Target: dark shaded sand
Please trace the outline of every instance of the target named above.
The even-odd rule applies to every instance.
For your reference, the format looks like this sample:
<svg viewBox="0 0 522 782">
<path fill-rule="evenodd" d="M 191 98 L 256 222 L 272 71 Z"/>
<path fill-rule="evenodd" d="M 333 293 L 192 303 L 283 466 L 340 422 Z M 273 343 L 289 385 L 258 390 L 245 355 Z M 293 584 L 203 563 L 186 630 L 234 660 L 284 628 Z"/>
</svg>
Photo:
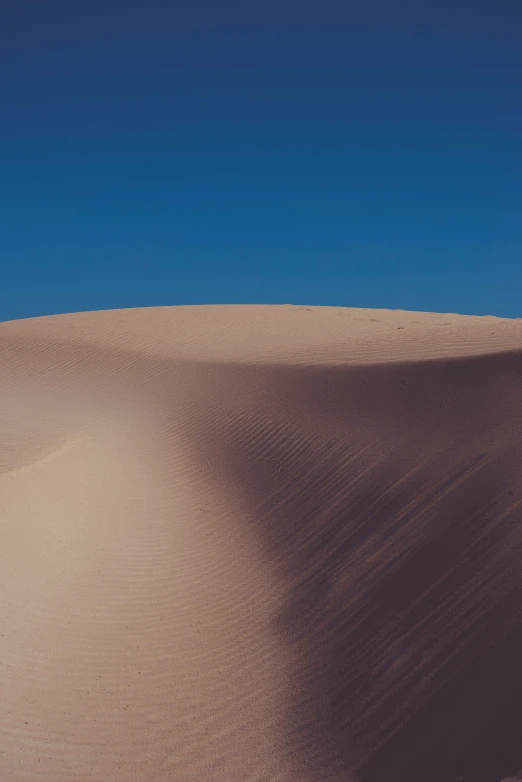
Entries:
<svg viewBox="0 0 522 782">
<path fill-rule="evenodd" d="M 522 320 L 296 306 L 163 308 L 78 314 L 0 323 L 0 781 L 5 782 L 351 782 L 496 782 L 515 777 L 522 767 Z"/>
</svg>

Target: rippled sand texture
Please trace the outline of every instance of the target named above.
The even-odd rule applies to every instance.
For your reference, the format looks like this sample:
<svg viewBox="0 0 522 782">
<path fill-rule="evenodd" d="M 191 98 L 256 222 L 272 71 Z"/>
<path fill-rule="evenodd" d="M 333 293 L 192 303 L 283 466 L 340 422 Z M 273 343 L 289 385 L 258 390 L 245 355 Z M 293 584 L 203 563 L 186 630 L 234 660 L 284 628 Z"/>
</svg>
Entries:
<svg viewBox="0 0 522 782">
<path fill-rule="evenodd" d="M 141 309 L 56 316 L 0 324 L 0 781 L 11 782 L 448 782 L 500 782 L 522 768 L 522 320 L 331 308 L 228 306 Z"/>
</svg>

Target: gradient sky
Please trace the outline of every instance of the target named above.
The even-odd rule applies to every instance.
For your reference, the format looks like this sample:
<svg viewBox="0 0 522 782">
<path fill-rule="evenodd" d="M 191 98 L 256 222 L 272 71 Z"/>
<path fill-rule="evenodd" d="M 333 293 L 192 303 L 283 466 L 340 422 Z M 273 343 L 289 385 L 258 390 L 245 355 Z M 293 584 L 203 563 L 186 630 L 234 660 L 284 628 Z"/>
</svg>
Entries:
<svg viewBox="0 0 522 782">
<path fill-rule="evenodd" d="M 373 307 L 522 316 L 522 3 L 518 0 L 462 3 L 458 0 L 258 1 L 250 0 L 164 1 L 4 0 L 0 14 L 0 320 L 71 311 L 174 304 L 223 303 L 283 303 Z"/>
</svg>

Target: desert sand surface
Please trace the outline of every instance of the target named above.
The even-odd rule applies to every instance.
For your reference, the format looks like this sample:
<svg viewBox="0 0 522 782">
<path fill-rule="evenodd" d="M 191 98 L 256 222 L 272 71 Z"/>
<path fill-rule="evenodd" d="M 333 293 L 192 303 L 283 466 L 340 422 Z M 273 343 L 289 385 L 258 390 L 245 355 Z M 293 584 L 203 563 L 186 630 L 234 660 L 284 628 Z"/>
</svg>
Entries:
<svg viewBox="0 0 522 782">
<path fill-rule="evenodd" d="M 443 782 L 496 782 L 515 778 L 522 767 L 522 319 L 287 305 L 170 307 L 60 315 L 0 323 L 0 782 Z"/>
</svg>

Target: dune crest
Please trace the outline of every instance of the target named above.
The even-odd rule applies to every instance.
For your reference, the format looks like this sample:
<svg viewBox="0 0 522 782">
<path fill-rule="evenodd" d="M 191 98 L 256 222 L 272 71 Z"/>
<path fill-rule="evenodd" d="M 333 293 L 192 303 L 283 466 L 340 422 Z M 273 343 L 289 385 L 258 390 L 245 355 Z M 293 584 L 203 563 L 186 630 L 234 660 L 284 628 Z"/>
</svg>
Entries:
<svg viewBox="0 0 522 782">
<path fill-rule="evenodd" d="M 522 320 L 394 311 L 284 306 L 202 306 L 110 311 L 44 317 L 0 324 L 0 670 L 0 779 L 15 782 L 173 782 L 507 782 L 522 770 Z"/>
</svg>

